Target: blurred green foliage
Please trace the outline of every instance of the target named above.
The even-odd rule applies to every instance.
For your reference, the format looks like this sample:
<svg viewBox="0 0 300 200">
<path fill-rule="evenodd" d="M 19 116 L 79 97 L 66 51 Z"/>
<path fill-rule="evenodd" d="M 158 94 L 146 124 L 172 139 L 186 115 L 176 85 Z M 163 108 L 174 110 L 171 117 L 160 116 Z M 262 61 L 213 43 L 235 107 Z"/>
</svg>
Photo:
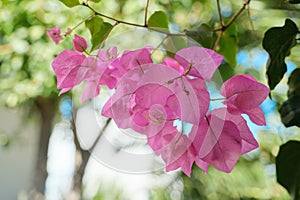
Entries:
<svg viewBox="0 0 300 200">
<path fill-rule="evenodd" d="M 56 54 L 62 50 L 71 47 L 71 37 L 67 37 L 61 44 L 57 46 L 45 36 L 46 27 L 60 26 L 64 32 L 69 27 L 73 27 L 91 14 L 87 8 L 76 6 L 70 10 L 57 0 L 1 0 L 0 5 L 0 102 L 10 107 L 14 107 L 24 104 L 38 96 L 58 98 L 55 77 L 50 65 Z M 259 150 L 240 159 L 236 167 L 231 174 L 225 174 L 212 168 L 211 167 L 207 176 L 195 166 L 191 179 L 179 173 L 169 186 L 153 189 L 150 193 L 152 199 L 289 199 L 288 193 L 276 182 L 275 174 L 272 170 L 279 147 L 283 142 L 291 138 L 299 138 L 299 130 L 293 129 L 283 136 L 279 133 L 282 129 L 277 118 L 278 112 L 267 119 L 274 122 L 273 130 L 262 131 L 259 135 L 260 146 Z M 252 66 L 246 68 L 235 62 L 236 54 L 242 50 L 250 52 L 254 49 L 261 49 L 261 43 L 264 32 L 273 25 L 282 26 L 286 17 L 290 17 L 300 26 L 299 6 L 290 4 L 283 0 L 252 0 L 249 11 L 245 11 L 226 32 L 218 50 L 227 55 L 227 62 L 220 72 L 228 78 L 233 74 L 249 72 L 261 81 L 266 83 L 262 70 L 258 71 Z M 149 15 L 160 9 L 167 13 L 171 30 L 180 32 L 197 30 L 203 23 L 212 29 L 217 27 L 218 21 L 218 14 L 215 0 L 158 0 L 150 2 Z M 145 1 L 127 0 L 103 0 L 97 4 L 92 2 L 94 8 L 99 12 L 120 19 L 136 23 L 143 24 Z M 224 21 L 228 20 L 241 6 L 243 1 L 231 1 L 221 1 L 221 11 Z M 273 98 L 280 104 L 285 100 L 286 91 L 279 90 L 273 91 Z M 300 63 L 299 48 L 295 47 L 288 59 L 292 59 L 297 65 Z M 81 25 L 75 32 L 90 38 L 87 30 Z M 0 134 L 0 144 L 7 144 L 7 138 Z M 115 28 L 117 32 L 128 27 L 125 26 Z M 94 199 L 103 199 L 100 193 Z"/>
</svg>

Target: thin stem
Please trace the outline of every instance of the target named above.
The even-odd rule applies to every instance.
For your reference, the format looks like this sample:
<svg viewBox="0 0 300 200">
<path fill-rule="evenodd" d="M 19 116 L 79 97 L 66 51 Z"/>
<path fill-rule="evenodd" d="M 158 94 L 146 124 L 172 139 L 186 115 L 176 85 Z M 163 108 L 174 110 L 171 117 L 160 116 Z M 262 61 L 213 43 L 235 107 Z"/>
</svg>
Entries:
<svg viewBox="0 0 300 200">
<path fill-rule="evenodd" d="M 226 100 L 226 98 L 217 98 L 213 99 L 210 99 L 210 101 L 215 101 Z"/>
<path fill-rule="evenodd" d="M 217 0 L 217 4 L 218 16 L 219 18 L 220 26 L 223 27 L 223 22 L 221 12 L 221 8 L 219 0 Z"/>
<path fill-rule="evenodd" d="M 64 34 L 64 36 L 67 36 L 68 35 L 74 30 L 86 21 L 94 16 L 94 14 L 91 15 L 87 17 L 72 28 L 68 28 L 68 29 Z"/>
<path fill-rule="evenodd" d="M 139 27 L 145 27 L 144 25 L 133 23 L 120 20 L 114 18 L 103 14 L 98 12 L 94 9 L 88 4 L 86 3 L 82 3 L 82 5 L 88 8 L 93 12 L 94 12 L 94 15 L 97 15 L 105 18 L 116 22 L 119 23 L 125 24 L 127 25 Z"/>
<path fill-rule="evenodd" d="M 218 35 L 213 47 L 214 50 L 216 50 L 221 39 L 223 35 L 224 31 L 221 31 Z"/>
<path fill-rule="evenodd" d="M 131 26 L 133 26 L 137 27 L 146 28 L 150 30 L 171 36 L 187 36 L 184 34 L 177 34 L 171 33 L 161 30 L 150 27 L 147 26 L 147 24 L 141 25 L 142 24 L 133 23 L 116 19 L 112 17 L 108 16 L 98 12 L 89 5 L 86 3 L 82 3 L 82 5 L 90 9 L 94 14 L 95 15 L 100 16 L 107 19 L 114 21 L 119 24 L 123 24 Z"/>
<path fill-rule="evenodd" d="M 152 51 L 152 53 L 158 50 L 160 46 L 162 46 L 164 42 L 168 39 L 169 36 L 168 35 L 164 37 L 160 42 Z"/>
<path fill-rule="evenodd" d="M 144 26 L 147 27 L 147 17 L 149 5 L 150 0 L 147 0 L 146 6 L 145 9 L 144 22 Z"/>
<path fill-rule="evenodd" d="M 254 26 L 252 21 L 251 18 L 250 7 L 248 4 L 248 8 L 247 11 L 250 25 L 252 30 L 254 30 Z"/>
<path fill-rule="evenodd" d="M 111 118 L 108 118 L 106 121 L 106 122 L 103 127 L 99 133 L 99 134 L 96 139 L 92 146 L 89 148 L 90 153 L 92 153 L 99 141 L 102 135 L 103 135 L 111 121 Z"/>
<path fill-rule="evenodd" d="M 213 30 L 214 32 L 219 31 L 223 31 L 223 32 L 236 20 L 249 4 L 251 0 L 244 0 L 243 6 L 237 11 L 227 23 L 219 28 Z"/>
</svg>

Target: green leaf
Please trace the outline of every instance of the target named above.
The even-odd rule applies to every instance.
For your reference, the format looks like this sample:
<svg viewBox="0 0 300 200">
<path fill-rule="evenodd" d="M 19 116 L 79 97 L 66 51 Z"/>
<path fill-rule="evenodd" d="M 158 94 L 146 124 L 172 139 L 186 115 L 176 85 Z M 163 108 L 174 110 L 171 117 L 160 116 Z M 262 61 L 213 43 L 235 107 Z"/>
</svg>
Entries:
<svg viewBox="0 0 300 200">
<path fill-rule="evenodd" d="M 185 31 L 186 35 L 188 36 L 200 44 L 204 47 L 208 48 L 212 48 L 213 42 L 213 33 L 210 27 L 206 24 L 201 24 L 201 26 L 195 30 L 190 30 L 192 31 L 186 30 Z"/>
<path fill-rule="evenodd" d="M 293 126 L 297 126 L 300 127 L 300 76 L 300 69 L 298 68 L 293 71 L 290 76 L 288 82 L 289 89 L 288 92 L 288 98 L 289 99 L 284 102 L 279 110 L 279 111 L 281 118 L 282 123 L 287 127 Z"/>
<path fill-rule="evenodd" d="M 284 27 L 273 27 L 268 30 L 265 34 L 263 41 L 263 46 L 265 50 L 269 53 L 269 60 L 267 64 L 267 71 L 268 83 L 271 90 L 275 88 L 275 87 L 281 80 L 286 72 L 287 68 L 285 61 L 285 57 L 289 55 L 291 49 L 296 43 L 296 36 L 298 33 L 298 29 L 295 23 L 291 19 L 286 19 Z"/>
<path fill-rule="evenodd" d="M 294 4 L 299 4 L 300 2 L 300 0 L 289 0 L 289 3 Z"/>
<path fill-rule="evenodd" d="M 222 78 L 223 82 L 224 82 L 230 78 L 235 75 L 234 70 L 232 66 L 225 62 L 221 64 L 218 68 L 218 70 Z"/>
<path fill-rule="evenodd" d="M 103 21 L 103 19 L 97 16 L 94 17 L 90 19 L 85 22 L 86 27 L 90 30 L 91 36 L 91 40 L 92 46 L 91 51 L 92 51 L 100 47 L 101 44 L 107 36 L 111 30 L 113 26 L 109 23 Z"/>
<path fill-rule="evenodd" d="M 168 18 L 166 13 L 162 11 L 157 11 L 153 13 L 148 20 L 148 26 L 152 28 L 156 28 L 169 30 L 168 29 Z"/>
<path fill-rule="evenodd" d="M 95 16 L 90 19 L 86 20 L 85 24 L 86 26 L 90 31 L 91 35 L 93 35 L 98 32 L 100 31 L 101 24 L 103 23 L 103 19 L 102 18 L 98 16 Z"/>
<path fill-rule="evenodd" d="M 235 23 L 233 23 L 224 33 L 219 43 L 219 48 L 218 53 L 219 53 L 224 56 L 224 59 L 233 67 L 237 66 L 236 65 L 236 57 L 238 50 L 238 40 L 237 36 L 238 34 L 237 27 Z"/>
<path fill-rule="evenodd" d="M 89 1 L 96 3 L 98 3 L 102 0 L 91 0 Z"/>
<path fill-rule="evenodd" d="M 299 199 L 300 179 L 300 142 L 298 141 L 289 141 L 281 146 L 277 157 L 276 158 L 276 169 L 277 179 L 278 183 L 279 183 L 288 190 L 292 197 L 292 199 L 298 200 Z"/>
<path fill-rule="evenodd" d="M 288 97 L 289 97 L 293 96 L 298 95 L 300 96 L 300 69 L 298 68 L 294 70 L 291 74 L 288 80 L 288 84 L 289 88 L 288 93 Z"/>
<path fill-rule="evenodd" d="M 184 48 L 188 47 L 187 41 L 181 36 L 167 36 L 163 43 L 163 46 L 166 51 L 168 56 L 173 58 L 176 52 Z"/>
<path fill-rule="evenodd" d="M 100 47 L 101 44 L 105 39 L 109 33 L 113 26 L 109 23 L 105 22 L 103 22 L 100 27 L 100 28 L 99 32 L 95 33 L 92 37 L 92 46 L 91 51 L 92 51 Z"/>
<path fill-rule="evenodd" d="M 73 7 L 79 5 L 80 5 L 80 4 L 79 0 L 58 0 L 67 6 L 68 7 Z"/>
<path fill-rule="evenodd" d="M 282 123 L 287 127 L 293 126 L 297 126 L 300 127 L 300 96 L 298 95 L 292 95 L 294 96 L 290 96 L 288 100 L 283 103 L 279 110 L 280 115 Z"/>
</svg>

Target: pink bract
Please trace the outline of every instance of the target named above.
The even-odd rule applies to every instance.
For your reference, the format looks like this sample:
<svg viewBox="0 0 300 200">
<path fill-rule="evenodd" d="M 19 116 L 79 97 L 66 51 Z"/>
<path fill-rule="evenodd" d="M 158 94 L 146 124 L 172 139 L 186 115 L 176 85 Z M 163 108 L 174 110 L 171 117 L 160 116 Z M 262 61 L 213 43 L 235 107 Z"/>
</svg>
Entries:
<svg viewBox="0 0 300 200">
<path fill-rule="evenodd" d="M 185 70 L 189 70 L 188 74 L 192 76 L 198 77 L 206 81 L 210 81 L 212 77 L 216 70 L 222 62 L 223 60 L 223 56 L 210 49 L 194 46 L 192 46 L 178 51 L 175 55 L 175 59 L 183 66 Z"/>
<path fill-rule="evenodd" d="M 164 61 L 165 62 L 160 63 L 163 64 L 175 69 L 176 70 L 181 74 L 183 74 L 185 70 L 176 60 L 168 57 L 166 57 Z"/>
<path fill-rule="evenodd" d="M 142 67 L 143 65 L 153 63 L 151 56 L 152 47 L 144 47 L 144 48 L 136 50 L 126 51 L 122 54 L 122 56 L 116 59 L 115 60 L 111 65 L 113 69 L 115 69 L 111 74 L 111 76 L 115 77 L 116 79 L 120 79 L 124 74 L 130 70 L 135 68 L 136 67 Z"/>
<path fill-rule="evenodd" d="M 63 39 L 61 35 L 60 27 L 57 26 L 53 28 L 47 28 L 46 31 L 47 36 L 54 41 L 55 44 L 57 44 Z"/>
<path fill-rule="evenodd" d="M 265 121 L 264 116 L 262 111 L 259 107 L 261 103 L 265 100 L 268 95 L 270 91 L 269 88 L 255 80 L 254 78 L 249 75 L 237 75 L 225 81 L 220 90 L 221 95 L 227 98 L 223 103 L 228 106 L 228 111 L 232 113 L 237 113 L 235 114 L 243 113 L 248 114 L 251 120 L 258 125 L 265 125 Z"/>
<path fill-rule="evenodd" d="M 79 52 L 84 52 L 87 48 L 87 44 L 86 40 L 82 37 L 76 34 L 75 33 L 74 37 L 73 41 L 72 41 L 74 49 Z"/>
<path fill-rule="evenodd" d="M 71 50 L 65 50 L 59 54 L 54 60 L 52 63 L 52 67 L 55 73 L 56 73 L 57 81 L 57 88 L 62 89 L 68 88 L 72 88 L 76 85 L 80 83 L 83 79 L 82 77 L 78 77 L 78 71 L 80 68 L 82 64 L 85 59 L 84 55 L 78 52 Z"/>
</svg>

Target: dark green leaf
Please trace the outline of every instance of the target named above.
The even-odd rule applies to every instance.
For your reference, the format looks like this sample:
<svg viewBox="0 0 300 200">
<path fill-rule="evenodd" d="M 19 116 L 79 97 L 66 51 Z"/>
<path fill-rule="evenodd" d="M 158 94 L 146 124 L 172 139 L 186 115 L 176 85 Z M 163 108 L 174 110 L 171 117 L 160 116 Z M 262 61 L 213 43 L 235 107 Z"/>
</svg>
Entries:
<svg viewBox="0 0 300 200">
<path fill-rule="evenodd" d="M 102 0 L 89 0 L 95 3 L 97 3 L 101 1 Z"/>
<path fill-rule="evenodd" d="M 233 67 L 237 66 L 236 65 L 236 57 L 238 49 L 237 27 L 235 23 L 233 23 L 224 33 L 219 43 L 219 48 L 218 53 L 219 53 L 224 56 L 224 59 Z"/>
<path fill-rule="evenodd" d="M 161 11 L 157 11 L 153 13 L 150 17 L 148 21 L 148 26 L 152 28 L 156 28 L 169 30 L 168 29 L 168 18 L 165 12 Z"/>
<path fill-rule="evenodd" d="M 202 24 L 200 27 L 195 30 L 188 31 L 190 30 L 185 30 L 186 35 L 188 36 L 200 44 L 204 47 L 208 48 L 212 48 L 213 42 L 213 33 L 210 27 L 206 24 Z"/>
<path fill-rule="evenodd" d="M 79 0 L 58 0 L 67 6 L 69 7 L 73 7 L 79 5 L 80 5 L 80 4 Z"/>
<path fill-rule="evenodd" d="M 300 0 L 289 0 L 289 3 L 294 4 L 299 4 L 300 2 Z"/>
<path fill-rule="evenodd" d="M 164 40 L 163 45 L 163 46 L 166 51 L 168 56 L 170 57 L 174 57 L 175 53 L 180 50 L 184 48 L 188 47 L 187 41 L 182 37 L 180 36 L 169 36 Z"/>
<path fill-rule="evenodd" d="M 284 75 L 287 69 L 286 65 L 284 61 L 286 56 L 288 56 L 292 47 L 296 45 L 296 36 L 298 33 L 298 29 L 295 23 L 291 19 L 286 19 L 284 27 L 273 27 L 268 30 L 265 34 L 263 41 L 263 46 L 265 50 L 269 53 L 269 60 L 267 64 L 267 69 L 268 83 L 271 90 L 275 88 L 276 85 L 280 82 Z"/>
<path fill-rule="evenodd" d="M 234 70 L 232 66 L 225 62 L 226 63 L 222 63 L 218 68 L 218 70 L 222 78 L 223 82 L 224 82 L 230 78 L 235 75 Z"/>
<path fill-rule="evenodd" d="M 300 127 L 300 96 L 298 95 L 294 95 L 290 97 L 289 98 L 289 99 L 283 103 L 279 111 L 281 118 L 282 123 L 287 127 L 293 126 L 297 126 Z"/>
<path fill-rule="evenodd" d="M 298 200 L 299 199 L 300 167 L 300 142 L 298 141 L 289 141 L 281 146 L 277 157 L 276 158 L 276 166 L 277 180 L 281 185 L 287 189 L 292 196 L 292 199 Z"/>
<path fill-rule="evenodd" d="M 288 93 L 288 97 L 294 96 L 296 95 L 300 96 L 300 69 L 298 68 L 294 70 L 291 74 L 288 80 L 288 84 L 289 88 Z"/>
</svg>

